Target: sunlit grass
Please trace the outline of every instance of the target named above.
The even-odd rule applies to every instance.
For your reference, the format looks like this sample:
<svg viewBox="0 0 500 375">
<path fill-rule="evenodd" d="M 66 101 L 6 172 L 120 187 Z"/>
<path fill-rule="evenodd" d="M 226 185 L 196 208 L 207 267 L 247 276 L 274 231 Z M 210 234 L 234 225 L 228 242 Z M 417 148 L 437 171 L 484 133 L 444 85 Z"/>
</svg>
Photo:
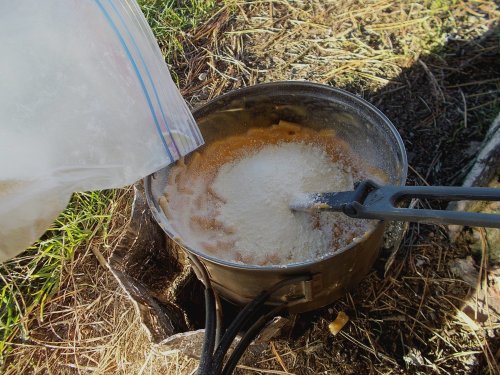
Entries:
<svg viewBox="0 0 500 375">
<path fill-rule="evenodd" d="M 116 196 L 116 190 L 105 192 L 94 192 L 74 194 L 70 203 L 66 209 L 47 231 L 41 239 L 19 256 L 5 263 L 0 265 L 0 361 L 8 344 L 17 334 L 21 339 L 27 339 L 29 335 L 23 320 L 35 307 L 39 307 L 40 314 L 39 319 L 43 320 L 44 304 L 58 289 L 62 270 L 67 262 L 71 262 L 78 247 L 83 246 L 96 235 L 107 237 L 107 230 L 111 217 L 113 200 Z"/>
<path fill-rule="evenodd" d="M 184 1 L 170 0 L 138 0 L 139 3 L 156 38 L 165 57 L 170 61 L 180 56 L 183 52 L 182 37 L 191 30 L 197 27 L 211 15 L 216 4 L 216 0 L 188 0 Z"/>
</svg>

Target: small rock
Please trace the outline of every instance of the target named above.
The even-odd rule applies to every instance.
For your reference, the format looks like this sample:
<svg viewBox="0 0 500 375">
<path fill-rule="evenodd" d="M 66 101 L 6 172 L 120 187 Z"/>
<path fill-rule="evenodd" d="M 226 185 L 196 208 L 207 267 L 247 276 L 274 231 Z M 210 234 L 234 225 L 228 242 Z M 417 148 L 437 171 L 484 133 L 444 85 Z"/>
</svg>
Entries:
<svg viewBox="0 0 500 375">
<path fill-rule="evenodd" d="M 419 257 L 416 257 L 416 260 L 415 265 L 420 268 L 422 265 L 423 267 L 423 265 L 428 263 L 428 260 L 425 258 L 421 256 L 417 256 Z"/>
<path fill-rule="evenodd" d="M 407 355 L 404 356 L 403 359 L 407 364 L 407 365 L 418 366 L 423 366 L 425 363 L 424 359 L 421 353 L 418 349 L 412 348 L 411 348 Z"/>
<path fill-rule="evenodd" d="M 472 243 L 470 246 L 473 253 L 482 256 L 483 252 L 483 247 L 487 247 L 485 250 L 491 264 L 496 264 L 500 263 L 500 230 L 493 228 L 473 228 L 472 235 Z M 483 213 L 489 213 L 500 214 L 500 202 L 489 202 L 483 206 L 483 207 L 480 211 Z M 494 187 L 500 188 L 500 184 Z"/>
<path fill-rule="evenodd" d="M 470 319 L 469 325 L 472 327 L 477 323 L 482 324 L 486 327 L 500 323 L 500 267 L 493 267 L 488 269 L 487 278 L 479 285 L 475 282 L 475 286 L 464 299 L 464 305 L 459 309 L 466 315 L 465 320 Z M 476 270 L 472 271 L 472 260 L 470 256 L 465 259 L 456 259 L 449 263 L 450 268 L 454 274 L 458 273 L 462 279 L 470 283 L 474 277 L 475 272 L 476 281 L 479 275 Z"/>
<path fill-rule="evenodd" d="M 204 73 L 199 74 L 198 78 L 200 81 L 204 81 L 207 77 L 208 73 L 207 75 L 207 72 L 202 72 Z"/>
<path fill-rule="evenodd" d="M 262 330 L 254 341 L 255 344 L 267 343 L 272 339 L 280 335 L 284 327 L 291 324 L 291 320 L 281 316 L 277 316 L 270 321 L 270 322 L 266 324 L 265 328 Z"/>
<path fill-rule="evenodd" d="M 478 148 L 477 143 L 471 142 L 469 148 L 469 152 L 475 147 L 478 151 L 475 162 L 465 179 L 463 183 L 464 187 L 482 186 L 487 187 L 499 188 L 500 168 L 500 114 L 491 125 L 489 130 L 484 140 Z M 490 202 L 486 204 L 476 201 L 464 201 L 450 202 L 447 210 L 489 213 L 500 213 L 500 208 L 497 202 Z M 498 234 L 498 229 L 487 229 L 487 238 L 492 237 L 492 241 L 488 240 L 489 255 L 491 263 L 500 262 L 500 250 Z M 455 241 L 464 227 L 458 225 L 448 225 L 450 238 Z M 476 248 L 481 246 L 480 241 L 476 241 Z"/>
<path fill-rule="evenodd" d="M 473 288 L 476 286 L 478 279 L 479 275 L 475 267 L 475 262 L 471 256 L 467 256 L 467 257 L 463 259 L 457 258 L 452 260 L 448 263 L 449 267 L 453 274 L 463 280 Z"/>
</svg>

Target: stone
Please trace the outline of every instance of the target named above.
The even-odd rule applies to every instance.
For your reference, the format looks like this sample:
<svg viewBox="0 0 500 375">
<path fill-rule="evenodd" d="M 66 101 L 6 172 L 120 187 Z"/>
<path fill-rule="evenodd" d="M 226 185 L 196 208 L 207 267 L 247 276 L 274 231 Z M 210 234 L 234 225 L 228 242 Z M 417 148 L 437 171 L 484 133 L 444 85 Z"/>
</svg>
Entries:
<svg viewBox="0 0 500 375">
<path fill-rule="evenodd" d="M 467 187 L 479 186 L 486 187 L 500 188 L 500 114 L 491 125 L 474 163 L 471 169 L 465 179 L 462 186 Z M 468 239 L 471 243 L 471 248 L 473 252 L 480 256 L 484 251 L 488 254 L 489 262 L 493 264 L 500 263 L 500 234 L 498 229 L 490 228 L 481 228 L 473 227 L 472 234 Z M 500 214 L 500 202 L 462 201 L 452 202 L 447 207 L 451 210 Z M 456 225 L 448 225 L 450 238 L 454 241 L 458 238 L 464 227 Z"/>
</svg>

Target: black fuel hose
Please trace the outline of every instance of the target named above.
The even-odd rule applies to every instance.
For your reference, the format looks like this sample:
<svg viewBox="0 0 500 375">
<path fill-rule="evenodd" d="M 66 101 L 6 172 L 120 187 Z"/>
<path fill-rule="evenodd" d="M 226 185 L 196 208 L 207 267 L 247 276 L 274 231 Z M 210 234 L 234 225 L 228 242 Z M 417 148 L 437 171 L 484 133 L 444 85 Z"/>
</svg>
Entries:
<svg viewBox="0 0 500 375">
<path fill-rule="evenodd" d="M 259 316 L 255 314 L 259 308 L 263 306 L 273 293 L 285 286 L 297 282 L 311 280 L 311 275 L 303 275 L 301 276 L 293 277 L 281 281 L 277 283 L 268 290 L 263 292 L 244 307 L 232 322 L 222 337 L 221 341 L 214 354 L 213 359 L 213 363 L 210 375 L 219 375 L 222 369 L 224 358 L 234 339 L 245 323 L 247 323 L 250 317 Z"/>
<path fill-rule="evenodd" d="M 253 314 L 266 302 L 269 297 L 268 292 L 262 292 L 261 294 L 244 307 L 232 322 L 222 337 L 220 343 L 215 352 L 213 358 L 213 363 L 211 375 L 218 375 L 222 369 L 224 358 L 234 339 L 242 327 Z"/>
<path fill-rule="evenodd" d="M 205 288 L 204 295 L 205 293 L 205 333 L 204 340 L 200 357 L 200 361 L 197 374 L 201 375 L 210 374 L 213 361 L 213 354 L 216 338 L 216 323 L 215 314 L 216 316 L 215 296 L 212 288 Z"/>
<path fill-rule="evenodd" d="M 217 314 L 216 307 L 216 298 L 215 293 L 211 285 L 208 273 L 202 263 L 194 256 L 189 256 L 194 269 L 199 272 L 195 272 L 201 280 L 204 285 L 205 309 L 205 334 L 201 353 L 200 357 L 200 361 L 197 373 L 199 375 L 204 375 L 212 373 L 213 355 L 215 344 L 217 340 L 218 322 L 221 319 L 216 319 Z"/>
<path fill-rule="evenodd" d="M 230 375 L 234 370 L 241 357 L 252 341 L 261 330 L 267 322 L 286 307 L 286 303 L 284 303 L 276 307 L 272 310 L 266 314 L 262 316 L 247 330 L 234 350 L 231 355 L 227 362 L 222 371 L 222 375 Z"/>
</svg>

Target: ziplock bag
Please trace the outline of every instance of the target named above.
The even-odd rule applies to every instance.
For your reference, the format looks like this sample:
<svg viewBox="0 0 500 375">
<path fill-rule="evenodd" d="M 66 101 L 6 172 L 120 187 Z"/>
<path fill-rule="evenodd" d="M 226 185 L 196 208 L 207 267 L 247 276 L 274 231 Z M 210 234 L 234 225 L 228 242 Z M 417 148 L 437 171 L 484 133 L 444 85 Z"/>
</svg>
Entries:
<svg viewBox="0 0 500 375">
<path fill-rule="evenodd" d="M 24 250 L 46 230 L 67 204 L 72 192 L 114 188 L 129 184 L 167 165 L 200 146 L 204 142 L 194 119 L 171 78 L 154 36 L 136 2 L 131 0 L 57 0 L 33 1 L 0 2 L 0 262 Z"/>
</svg>

